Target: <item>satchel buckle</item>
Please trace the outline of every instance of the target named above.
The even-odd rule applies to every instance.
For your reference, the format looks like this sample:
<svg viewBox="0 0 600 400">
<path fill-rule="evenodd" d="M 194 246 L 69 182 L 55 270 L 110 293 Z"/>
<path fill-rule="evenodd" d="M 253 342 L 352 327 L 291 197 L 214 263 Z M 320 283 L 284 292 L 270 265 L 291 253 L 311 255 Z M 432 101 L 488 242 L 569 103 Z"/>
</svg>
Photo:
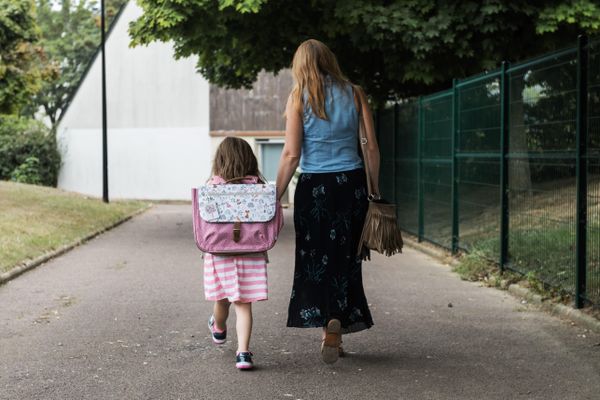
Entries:
<svg viewBox="0 0 600 400">
<path fill-rule="evenodd" d="M 241 234 L 241 222 L 239 221 L 235 221 L 233 227 L 233 239 L 235 243 L 239 242 Z"/>
</svg>

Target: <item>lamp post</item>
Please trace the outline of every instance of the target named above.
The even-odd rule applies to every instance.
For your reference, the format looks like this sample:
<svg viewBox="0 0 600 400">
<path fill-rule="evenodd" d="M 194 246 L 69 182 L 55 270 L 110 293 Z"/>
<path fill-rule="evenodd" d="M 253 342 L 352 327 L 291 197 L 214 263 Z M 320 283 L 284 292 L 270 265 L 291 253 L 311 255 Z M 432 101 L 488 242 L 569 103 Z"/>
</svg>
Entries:
<svg viewBox="0 0 600 400">
<path fill-rule="evenodd" d="M 101 0 L 101 64 L 102 86 L 102 163 L 103 185 L 103 200 L 105 203 L 109 203 L 108 182 L 108 163 L 107 140 L 107 121 L 106 98 L 106 71 L 105 48 L 105 0 Z"/>
</svg>

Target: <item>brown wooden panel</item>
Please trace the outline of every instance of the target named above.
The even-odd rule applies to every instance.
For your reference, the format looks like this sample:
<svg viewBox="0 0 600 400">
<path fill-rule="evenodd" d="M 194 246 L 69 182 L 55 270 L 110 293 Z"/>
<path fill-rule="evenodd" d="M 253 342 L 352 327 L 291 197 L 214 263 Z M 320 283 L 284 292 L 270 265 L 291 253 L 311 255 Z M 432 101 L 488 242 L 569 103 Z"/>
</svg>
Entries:
<svg viewBox="0 0 600 400">
<path fill-rule="evenodd" d="M 210 132 L 217 131 L 284 131 L 285 123 L 283 116 L 287 99 L 293 83 L 290 70 L 283 70 L 276 76 L 271 73 L 261 72 L 251 90 L 242 89 L 236 90 L 220 88 L 214 85 L 210 85 Z"/>
</svg>

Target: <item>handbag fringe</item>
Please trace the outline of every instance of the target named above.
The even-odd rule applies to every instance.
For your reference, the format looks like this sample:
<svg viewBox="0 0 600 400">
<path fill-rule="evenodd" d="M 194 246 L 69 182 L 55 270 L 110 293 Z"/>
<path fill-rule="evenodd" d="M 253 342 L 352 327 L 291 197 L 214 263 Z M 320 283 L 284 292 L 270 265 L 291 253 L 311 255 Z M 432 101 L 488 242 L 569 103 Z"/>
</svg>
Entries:
<svg viewBox="0 0 600 400">
<path fill-rule="evenodd" d="M 397 227 L 395 211 L 395 205 L 370 202 L 365 221 L 358 248 L 358 253 L 364 261 L 368 259 L 367 254 L 363 251 L 363 247 L 375 250 L 388 257 L 402 252 L 403 242 L 400 229 Z"/>
</svg>

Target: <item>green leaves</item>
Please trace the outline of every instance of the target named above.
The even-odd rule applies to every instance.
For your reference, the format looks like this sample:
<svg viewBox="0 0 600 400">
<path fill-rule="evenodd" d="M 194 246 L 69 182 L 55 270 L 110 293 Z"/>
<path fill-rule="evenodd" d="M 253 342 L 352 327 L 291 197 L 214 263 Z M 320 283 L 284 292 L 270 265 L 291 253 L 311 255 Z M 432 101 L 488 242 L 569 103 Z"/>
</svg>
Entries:
<svg viewBox="0 0 600 400">
<path fill-rule="evenodd" d="M 263 3 L 267 3 L 267 0 L 219 0 L 219 10 L 223 10 L 228 7 L 234 7 L 237 12 L 244 13 L 258 13 Z"/>
<path fill-rule="evenodd" d="M 592 33 L 600 31 L 600 6 L 598 2 L 587 0 L 571 0 L 547 6 L 540 13 L 536 29 L 537 33 L 541 34 L 549 32 L 555 32 L 563 25 L 575 25 L 588 33 Z"/>
<path fill-rule="evenodd" d="M 249 87 L 262 69 L 275 72 L 290 65 L 294 51 L 301 42 L 309 38 L 323 40 L 336 54 L 343 70 L 351 80 L 363 86 L 376 101 L 383 102 L 390 99 L 435 91 L 449 86 L 452 78 L 470 75 L 498 66 L 502 60 L 517 60 L 571 43 L 575 37 L 563 26 L 594 27 L 599 14 L 590 0 L 538 0 L 527 2 L 516 0 L 473 0 L 434 2 L 427 0 L 311 0 L 307 1 L 255 0 L 139 0 L 145 14 L 129 26 L 133 45 L 147 44 L 156 40 L 174 42 L 176 57 L 198 56 L 197 69 L 211 82 L 230 88 Z M 561 23 L 558 19 L 562 12 L 570 14 Z"/>
<path fill-rule="evenodd" d="M 39 90 L 43 71 L 39 64 L 43 55 L 40 48 L 37 44 L 38 38 L 38 32 L 33 15 L 33 2 L 28 0 L 0 0 L 0 114 L 8 114 L 19 113 L 28 102 L 31 96 Z"/>
<path fill-rule="evenodd" d="M 38 185 L 42 183 L 39 168 L 40 170 L 40 163 L 38 158 L 33 156 L 25 159 L 25 161 L 14 170 L 11 175 L 11 180 L 17 182 L 21 183 L 34 184 Z"/>
<path fill-rule="evenodd" d="M 50 186 L 55 186 L 56 184 L 61 161 L 54 134 L 42 123 L 31 119 L 13 116 L 0 116 L 0 180 L 6 180 L 10 179 L 32 183 L 39 183 Z M 26 179 L 33 179 L 37 176 L 39 180 L 35 182 Z M 37 161 L 30 160 L 31 157 L 35 157 Z"/>
<path fill-rule="evenodd" d="M 40 28 L 41 36 L 40 44 L 44 51 L 43 65 L 46 71 L 42 88 L 34 97 L 27 110 L 33 116 L 41 107 L 49 119 L 52 125 L 56 123 L 68 105 L 73 93 L 77 86 L 100 43 L 100 25 L 98 5 L 96 0 L 81 0 L 74 2 L 67 0 L 61 0 L 58 8 L 48 0 L 37 0 L 37 22 Z M 106 0 L 106 22 L 110 23 L 125 0 Z"/>
</svg>

